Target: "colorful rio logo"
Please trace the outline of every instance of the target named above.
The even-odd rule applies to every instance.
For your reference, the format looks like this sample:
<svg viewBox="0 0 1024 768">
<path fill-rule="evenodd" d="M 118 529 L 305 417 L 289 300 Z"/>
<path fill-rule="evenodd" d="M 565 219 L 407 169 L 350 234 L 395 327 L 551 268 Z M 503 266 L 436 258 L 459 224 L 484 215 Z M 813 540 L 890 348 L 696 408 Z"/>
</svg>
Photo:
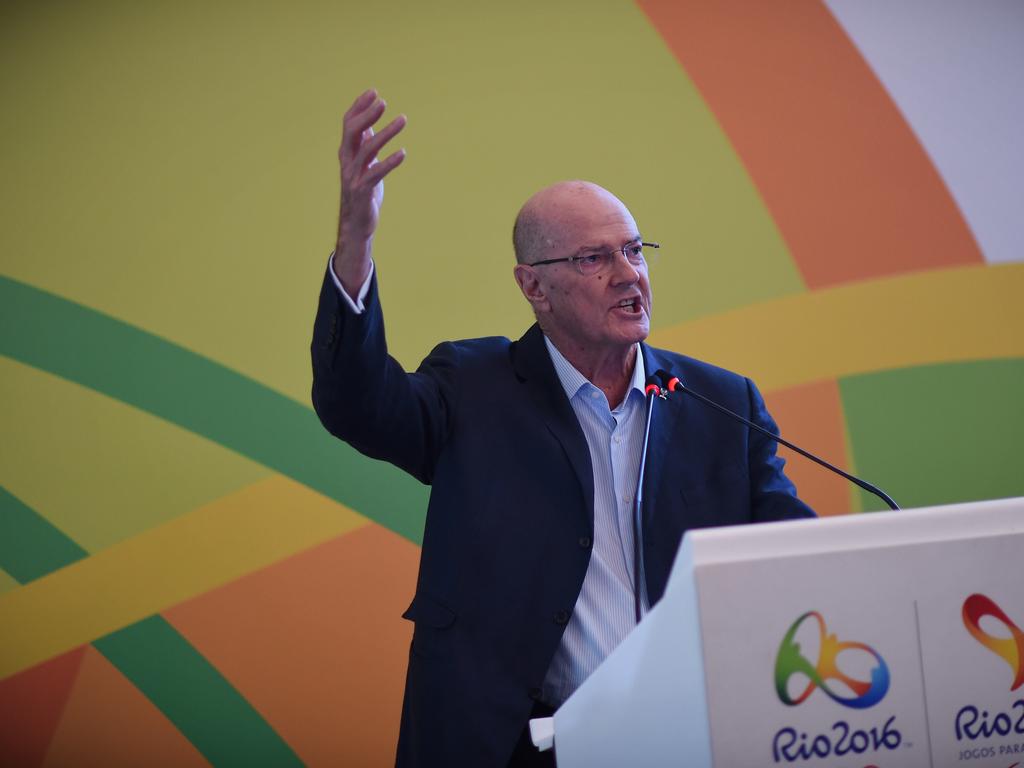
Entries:
<svg viewBox="0 0 1024 768">
<path fill-rule="evenodd" d="M 1010 689 L 1014 691 L 1024 685 L 1024 633 L 993 600 L 983 594 L 972 594 L 965 600 L 962 610 L 963 621 L 968 631 L 977 641 L 1007 662 L 1010 666 L 1014 676 Z M 993 636 L 981 628 L 980 624 L 983 617 L 990 617 L 1000 622 L 1007 631 L 1010 636 L 1005 638 Z"/>
<path fill-rule="evenodd" d="M 815 688 L 819 688 L 834 701 L 849 708 L 866 709 L 880 702 L 889 690 L 890 678 L 888 667 L 882 657 L 872 647 L 860 642 L 839 641 L 836 635 L 828 633 L 823 616 L 818 611 L 810 611 L 800 616 L 788 630 L 780 646 L 775 665 L 775 686 L 778 697 L 785 704 L 791 706 L 799 705 L 809 697 Z M 875 666 L 871 669 L 869 681 L 854 679 L 840 671 L 837 659 L 841 653 L 854 650 L 865 652 L 875 659 Z M 802 654 L 800 644 L 794 640 L 802 624 L 811 617 L 817 622 L 820 640 L 817 664 L 813 663 Z M 809 678 L 805 689 L 795 697 L 790 696 L 788 686 L 791 676 L 800 674 Z M 853 696 L 845 696 L 835 690 L 829 681 L 839 681 L 853 692 Z"/>
<path fill-rule="evenodd" d="M 871 647 L 863 643 L 838 640 L 836 635 L 828 632 L 823 616 L 818 611 L 810 611 L 800 616 L 786 632 L 779 649 L 775 666 L 775 687 L 779 699 L 788 706 L 795 706 L 805 701 L 816 688 L 820 688 L 834 701 L 846 707 L 861 710 L 869 708 L 882 700 L 890 687 L 890 674 L 884 659 Z M 895 723 L 896 716 L 892 715 L 880 727 L 855 727 L 842 720 L 833 723 L 829 731 L 815 734 L 792 727 L 785 727 L 776 732 L 771 745 L 773 763 L 791 763 L 812 759 L 842 758 L 872 752 L 898 750 L 903 743 L 902 735 Z M 839 669 L 839 655 L 851 651 L 866 654 L 874 663 L 867 681 L 853 678 Z M 797 636 L 805 622 L 813 618 L 816 623 L 819 637 L 817 662 L 813 663 L 803 654 Z M 795 697 L 790 695 L 789 684 L 794 674 L 808 678 L 807 686 Z"/>
</svg>

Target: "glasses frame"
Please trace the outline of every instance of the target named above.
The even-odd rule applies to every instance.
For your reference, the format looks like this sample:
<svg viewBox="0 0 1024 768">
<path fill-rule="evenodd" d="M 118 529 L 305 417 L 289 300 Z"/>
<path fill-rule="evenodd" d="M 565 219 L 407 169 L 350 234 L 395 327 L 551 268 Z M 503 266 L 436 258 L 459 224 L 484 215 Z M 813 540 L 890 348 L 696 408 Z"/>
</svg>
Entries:
<svg viewBox="0 0 1024 768">
<path fill-rule="evenodd" d="M 565 257 L 538 261 L 526 265 L 532 267 L 548 265 L 557 263 L 570 262 L 575 263 L 578 272 L 585 276 L 591 276 L 603 273 L 611 263 L 611 261 L 604 262 L 606 266 L 601 268 L 597 271 L 588 275 L 584 272 L 580 262 L 585 258 L 595 254 L 591 253 L 587 253 Z M 621 247 L 600 252 L 603 255 L 613 256 L 620 252 L 631 266 L 640 266 L 640 264 L 634 264 L 625 253 L 626 249 L 636 244 L 635 240 Z M 660 249 L 660 243 L 640 241 L 639 245 L 643 248 Z"/>
</svg>

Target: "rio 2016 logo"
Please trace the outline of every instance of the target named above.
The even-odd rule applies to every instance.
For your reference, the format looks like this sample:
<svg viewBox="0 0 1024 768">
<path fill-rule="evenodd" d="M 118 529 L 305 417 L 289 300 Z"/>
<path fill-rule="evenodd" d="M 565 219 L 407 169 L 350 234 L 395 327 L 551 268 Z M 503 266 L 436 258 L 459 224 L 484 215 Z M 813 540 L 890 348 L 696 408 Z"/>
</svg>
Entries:
<svg viewBox="0 0 1024 768">
<path fill-rule="evenodd" d="M 982 594 L 972 594 L 965 600 L 962 610 L 963 621 L 969 633 L 981 644 L 1002 658 L 1009 664 L 1014 675 L 1010 690 L 1014 691 L 1024 685 L 1024 633 L 993 600 Z M 1002 638 L 993 636 L 982 629 L 980 623 L 985 616 L 998 620 L 1008 632 L 1010 637 Z"/>
<path fill-rule="evenodd" d="M 775 688 L 780 701 L 789 706 L 801 705 L 818 687 L 834 701 L 846 707 L 861 710 L 871 707 L 883 699 L 890 687 L 890 675 L 886 662 L 874 649 L 864 643 L 839 640 L 837 636 L 828 632 L 823 616 L 818 611 L 809 611 L 800 616 L 787 631 L 780 646 L 775 663 Z M 780 729 L 772 740 L 772 756 L 775 763 L 858 755 L 866 752 L 898 749 L 904 741 L 892 715 L 883 725 L 867 728 L 856 728 L 842 720 L 835 722 L 829 732 L 814 734 L 787 727 Z M 840 670 L 838 659 L 842 653 L 851 651 L 867 654 L 874 662 L 868 680 L 855 679 Z M 816 621 L 819 638 L 817 663 L 813 663 L 804 655 L 796 636 L 808 619 Z M 807 686 L 795 696 L 790 695 L 789 682 L 796 675 L 808 678 Z M 842 686 L 837 690 L 836 681 Z"/>
<path fill-rule="evenodd" d="M 775 665 L 775 686 L 778 697 L 784 704 L 792 706 L 799 705 L 809 697 L 815 688 L 819 688 L 834 701 L 844 706 L 856 709 L 867 709 L 882 700 L 889 688 L 890 678 L 888 667 L 882 657 L 872 647 L 860 642 L 839 641 L 836 635 L 828 633 L 823 616 L 818 611 L 809 611 L 798 618 L 789 629 L 781 643 Z M 871 655 L 877 664 L 871 669 L 869 681 L 853 679 L 839 670 L 837 661 L 840 653 L 851 650 L 863 651 Z M 817 622 L 820 640 L 817 664 L 812 663 L 802 654 L 800 646 L 794 639 L 802 624 L 811 617 Z M 809 678 L 805 689 L 795 697 L 790 696 L 788 686 L 791 676 L 800 674 Z M 832 680 L 838 680 L 853 692 L 853 696 L 843 696 L 828 684 Z"/>
<path fill-rule="evenodd" d="M 1009 664 L 1013 677 L 1009 691 L 1014 691 L 1024 685 L 1024 633 L 991 598 L 975 592 L 966 599 L 962 608 L 962 619 L 967 630 L 979 643 L 1003 659 Z M 999 711 L 990 707 L 964 706 L 957 712 L 954 722 L 956 740 L 971 742 L 982 739 L 1024 735 L 1024 697 L 1013 702 L 1007 711 Z M 983 618 L 990 618 L 1000 623 L 1009 637 L 994 636 L 980 626 Z M 960 754 L 973 754 L 970 749 Z"/>
</svg>

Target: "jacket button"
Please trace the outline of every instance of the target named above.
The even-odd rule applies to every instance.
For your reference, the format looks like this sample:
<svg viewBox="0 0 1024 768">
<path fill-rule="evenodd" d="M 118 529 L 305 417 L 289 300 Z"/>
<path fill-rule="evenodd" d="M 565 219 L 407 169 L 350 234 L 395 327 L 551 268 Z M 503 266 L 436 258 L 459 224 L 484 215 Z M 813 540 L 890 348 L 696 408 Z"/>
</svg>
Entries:
<svg viewBox="0 0 1024 768">
<path fill-rule="evenodd" d="M 591 547 L 592 541 L 589 536 L 582 536 L 578 541 L 579 546 L 583 549 L 587 549 Z"/>
<path fill-rule="evenodd" d="M 554 619 L 555 623 L 560 625 L 564 625 L 568 623 L 570 615 L 568 611 L 564 610 L 560 610 L 555 614 Z"/>
<path fill-rule="evenodd" d="M 542 693 L 541 688 L 537 687 L 531 687 L 528 694 L 530 699 L 535 700 L 535 701 L 540 699 Z"/>
</svg>

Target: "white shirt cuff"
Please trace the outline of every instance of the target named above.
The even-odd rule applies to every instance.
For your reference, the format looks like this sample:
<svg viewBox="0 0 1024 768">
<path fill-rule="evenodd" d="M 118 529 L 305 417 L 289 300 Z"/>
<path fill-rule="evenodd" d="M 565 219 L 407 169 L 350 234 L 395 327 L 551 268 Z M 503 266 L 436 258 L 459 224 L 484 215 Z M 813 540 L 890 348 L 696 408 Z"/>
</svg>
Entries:
<svg viewBox="0 0 1024 768">
<path fill-rule="evenodd" d="M 347 293 L 334 270 L 333 265 L 335 253 L 332 252 L 329 259 L 328 267 L 328 271 L 342 298 L 352 312 L 356 314 L 360 314 L 365 311 L 364 300 L 368 292 L 374 272 L 374 265 L 371 260 L 370 270 L 357 295 L 354 300 Z"/>
</svg>

